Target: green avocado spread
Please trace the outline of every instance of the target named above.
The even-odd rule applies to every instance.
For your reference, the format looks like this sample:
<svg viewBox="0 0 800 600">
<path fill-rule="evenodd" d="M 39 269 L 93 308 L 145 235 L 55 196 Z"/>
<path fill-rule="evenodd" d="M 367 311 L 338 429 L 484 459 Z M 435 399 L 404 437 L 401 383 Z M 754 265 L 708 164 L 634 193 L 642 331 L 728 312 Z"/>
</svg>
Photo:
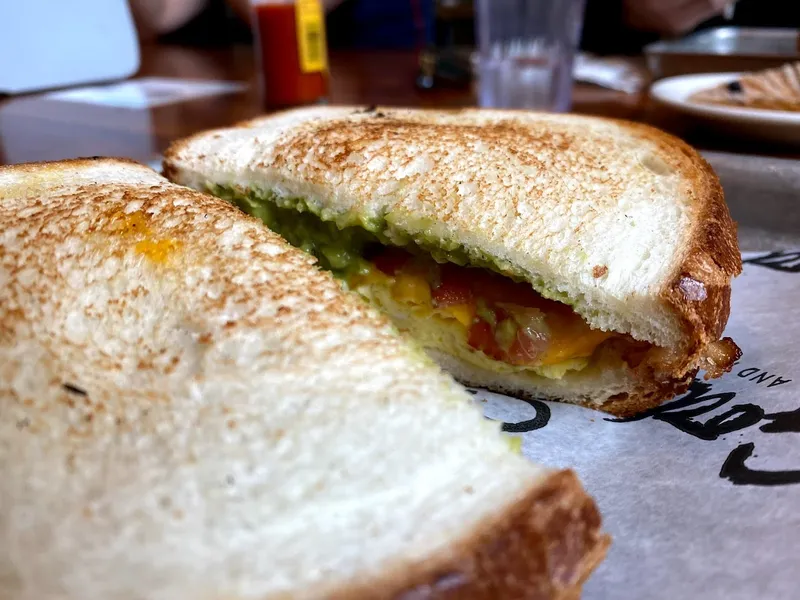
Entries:
<svg viewBox="0 0 800 600">
<path fill-rule="evenodd" d="M 269 228 L 283 237 L 291 244 L 306 251 L 318 259 L 320 266 L 340 277 L 366 269 L 368 265 L 364 257 L 369 254 L 369 247 L 377 244 L 400 246 L 411 252 L 428 254 L 441 263 L 450 262 L 460 265 L 487 268 L 518 281 L 529 281 L 534 289 L 544 297 L 567 304 L 573 304 L 565 294 L 546 287 L 541 279 L 530 280 L 523 271 L 507 261 L 493 257 L 478 249 L 470 248 L 432 234 L 432 224 L 417 219 L 412 223 L 400 222 L 388 215 L 369 218 L 355 213 L 337 213 L 311 205 L 305 199 L 279 196 L 270 190 L 245 189 L 208 183 L 205 187 L 209 193 L 232 202 L 243 211 L 262 220 Z"/>
</svg>

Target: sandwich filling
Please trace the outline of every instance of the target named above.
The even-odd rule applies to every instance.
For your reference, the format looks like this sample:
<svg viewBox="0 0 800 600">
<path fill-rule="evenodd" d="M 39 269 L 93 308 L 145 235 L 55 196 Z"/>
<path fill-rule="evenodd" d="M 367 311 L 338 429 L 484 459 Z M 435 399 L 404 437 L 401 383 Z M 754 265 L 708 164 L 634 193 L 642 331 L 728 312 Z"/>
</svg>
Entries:
<svg viewBox="0 0 800 600">
<path fill-rule="evenodd" d="M 337 214 L 323 208 L 312 206 L 300 198 L 286 198 L 272 192 L 209 184 L 208 191 L 237 205 L 245 212 L 261 219 L 267 226 L 295 246 L 318 258 L 319 264 L 385 312 L 400 330 L 409 333 L 422 347 L 446 353 L 476 367 L 498 373 L 517 373 L 557 380 L 577 371 L 593 372 L 624 367 L 669 378 L 692 368 L 680 350 L 663 348 L 622 333 L 592 328 L 570 305 L 567 295 L 547 287 L 542 280 L 530 281 L 512 265 L 475 249 L 469 249 L 426 234 L 411 236 L 384 217 L 353 213 Z M 729 370 L 742 353 L 729 337 L 708 344 L 697 359 L 707 378 L 716 378 Z M 432 230 L 434 224 L 416 223 L 412 229 Z"/>
<path fill-rule="evenodd" d="M 379 219 L 363 219 L 356 215 L 337 216 L 314 210 L 302 200 L 281 198 L 269 192 L 253 192 L 225 186 L 209 185 L 209 191 L 234 203 L 246 212 L 261 219 L 270 228 L 292 244 L 315 256 L 322 267 L 331 271 L 349 288 L 358 292 L 383 310 L 402 331 L 406 331 L 422 346 L 447 353 L 475 366 L 497 372 L 522 372 L 553 379 L 613 360 L 635 368 L 655 346 L 635 340 L 628 335 L 594 329 L 566 303 L 558 292 L 539 293 L 510 268 L 487 257 L 433 240 L 399 235 Z"/>
<path fill-rule="evenodd" d="M 485 269 L 460 266 L 450 263 L 439 264 L 428 256 L 413 254 L 404 249 L 381 246 L 367 253 L 367 266 L 345 276 L 347 284 L 384 310 L 400 328 L 408 331 L 423 346 L 445 351 L 476 365 L 496 371 L 530 371 L 543 376 L 560 379 L 567 371 L 584 369 L 598 346 L 611 337 L 610 333 L 592 329 L 567 305 L 544 298 L 525 283 L 517 282 Z"/>
</svg>

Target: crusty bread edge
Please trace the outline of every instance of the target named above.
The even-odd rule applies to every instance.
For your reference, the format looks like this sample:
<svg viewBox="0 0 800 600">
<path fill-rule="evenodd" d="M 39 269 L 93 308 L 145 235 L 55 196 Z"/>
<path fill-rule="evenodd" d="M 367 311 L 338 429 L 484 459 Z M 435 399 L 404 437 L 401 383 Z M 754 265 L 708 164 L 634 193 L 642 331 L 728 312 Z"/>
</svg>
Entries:
<svg viewBox="0 0 800 600">
<path fill-rule="evenodd" d="M 553 472 L 494 520 L 486 523 L 463 539 L 454 547 L 421 563 L 385 573 L 379 580 L 367 581 L 359 586 L 323 593 L 329 600 L 494 600 L 498 598 L 566 600 L 579 597 L 583 583 L 605 556 L 610 542 L 610 537 L 600 531 L 601 520 L 599 512 L 592 498 L 586 494 L 574 472 L 567 470 Z"/>
<path fill-rule="evenodd" d="M 658 293 L 665 307 L 678 317 L 684 334 L 682 350 L 688 355 L 683 370 L 687 372 L 694 367 L 698 355 L 707 344 L 720 338 L 729 317 L 731 279 L 742 272 L 742 264 L 737 235 L 737 227 L 730 215 L 719 178 L 710 165 L 692 146 L 675 136 L 652 126 L 623 119 L 592 117 L 600 120 L 613 122 L 628 129 L 632 135 L 645 139 L 657 146 L 662 156 L 675 156 L 674 166 L 679 170 L 683 183 L 682 191 L 691 197 L 690 205 L 700 207 L 692 219 L 692 227 L 682 248 L 678 250 L 671 273 Z M 686 279 L 702 282 L 707 297 L 702 300 L 695 299 L 681 286 Z"/>
<path fill-rule="evenodd" d="M 724 199 L 724 193 L 718 177 L 706 160 L 693 148 L 681 140 L 669 135 L 671 144 L 688 156 L 696 168 L 695 172 L 683 174 L 692 185 L 687 191 L 699 201 L 700 211 L 693 220 L 693 228 L 674 270 L 660 294 L 665 303 L 680 317 L 686 341 L 684 349 L 688 359 L 687 370 L 695 366 L 699 356 L 708 344 L 720 339 L 730 314 L 731 280 L 742 272 L 742 262 L 738 244 L 736 224 L 732 219 Z M 699 298 L 685 287 L 693 282 L 702 282 L 705 294 L 704 298 Z"/>
<path fill-rule="evenodd" d="M 0 165 L 0 172 L 29 173 L 36 173 L 53 169 L 60 170 L 64 167 L 89 167 L 104 163 L 110 166 L 133 166 L 148 172 L 159 174 L 150 167 L 140 162 L 130 158 L 120 157 L 90 156 L 92 157 L 79 157 L 60 160 L 54 160 L 3 165 Z"/>
<path fill-rule="evenodd" d="M 660 379 L 650 370 L 632 372 L 629 380 L 623 381 L 615 390 L 609 390 L 604 384 L 598 384 L 596 392 L 590 394 L 562 389 L 549 393 L 545 392 L 536 381 L 532 381 L 529 387 L 513 382 L 503 375 L 486 373 L 463 360 L 455 356 L 427 348 L 426 350 L 443 369 L 448 372 L 460 383 L 466 386 L 475 387 L 521 399 L 567 402 L 620 417 L 631 416 L 657 406 L 688 389 L 697 373 L 697 368 L 692 369 L 684 374 Z"/>
</svg>

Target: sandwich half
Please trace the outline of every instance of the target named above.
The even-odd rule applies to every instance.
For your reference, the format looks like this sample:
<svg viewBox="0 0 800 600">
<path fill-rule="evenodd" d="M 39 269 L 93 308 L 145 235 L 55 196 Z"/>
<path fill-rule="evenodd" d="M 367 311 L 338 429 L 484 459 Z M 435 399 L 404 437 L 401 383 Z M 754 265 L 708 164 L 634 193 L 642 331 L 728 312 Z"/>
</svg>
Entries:
<svg viewBox="0 0 800 600">
<path fill-rule="evenodd" d="M 101 159 L 0 167 L 0 600 L 206 600 L 462 598 L 573 598 L 608 546 L 595 505 L 570 471 L 551 471 L 526 461 L 453 380 L 399 336 L 387 319 L 314 266 L 312 259 L 224 201 L 172 184 L 143 165 L 121 160 Z"/>
<path fill-rule="evenodd" d="M 383 310 L 461 382 L 517 395 L 565 400 L 623 415 L 647 409 L 685 389 L 701 366 L 713 377 L 730 368 L 739 352 L 732 340 L 719 340 L 729 315 L 730 281 L 742 269 L 735 231 L 718 180 L 706 162 L 688 145 L 651 127 L 588 117 L 480 110 L 436 111 L 381 108 L 319 107 L 278 113 L 231 128 L 201 133 L 173 144 L 165 155 L 164 172 L 173 181 L 220 196 L 259 218 L 293 244 L 313 253 L 321 263 Z"/>
</svg>

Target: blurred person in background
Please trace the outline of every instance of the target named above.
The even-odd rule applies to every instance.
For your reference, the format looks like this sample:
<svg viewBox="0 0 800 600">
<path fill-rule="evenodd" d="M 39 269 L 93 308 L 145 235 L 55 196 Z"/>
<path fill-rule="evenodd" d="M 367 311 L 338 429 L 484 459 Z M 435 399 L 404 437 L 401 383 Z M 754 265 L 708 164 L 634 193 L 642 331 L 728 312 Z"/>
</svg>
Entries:
<svg viewBox="0 0 800 600">
<path fill-rule="evenodd" d="M 582 43 L 583 49 L 603 54 L 637 53 L 645 44 L 660 38 L 684 35 L 699 27 L 727 24 L 759 26 L 800 26 L 800 1 L 789 0 L 587 0 Z M 328 38 L 332 48 L 419 48 L 432 39 L 435 15 L 435 0 L 321 0 L 328 14 Z M 155 40 L 172 44 L 216 46 L 250 42 L 252 38 L 249 27 L 250 0 L 129 0 L 141 38 L 146 41 Z"/>
<path fill-rule="evenodd" d="M 249 28 L 250 12 L 250 0 L 129 0 L 140 38 L 144 42 L 157 41 L 172 44 L 219 46 L 252 41 L 252 35 Z M 423 45 L 430 34 L 428 28 L 433 25 L 434 0 L 320 0 L 328 14 L 328 39 L 331 47 L 368 48 L 414 48 Z"/>
<path fill-rule="evenodd" d="M 249 16 L 250 10 L 250 0 L 128 0 L 140 39 L 144 42 L 160 41 L 166 43 L 209 46 L 227 45 L 237 42 L 246 42 L 250 40 Z"/>
<path fill-rule="evenodd" d="M 731 25 L 769 27 L 800 27 L 800 2 L 791 0 L 587 0 L 582 41 L 582 46 L 585 50 L 602 54 L 630 54 L 640 52 L 644 45 L 662 38 L 679 37 L 698 29 L 716 26 Z"/>
</svg>

